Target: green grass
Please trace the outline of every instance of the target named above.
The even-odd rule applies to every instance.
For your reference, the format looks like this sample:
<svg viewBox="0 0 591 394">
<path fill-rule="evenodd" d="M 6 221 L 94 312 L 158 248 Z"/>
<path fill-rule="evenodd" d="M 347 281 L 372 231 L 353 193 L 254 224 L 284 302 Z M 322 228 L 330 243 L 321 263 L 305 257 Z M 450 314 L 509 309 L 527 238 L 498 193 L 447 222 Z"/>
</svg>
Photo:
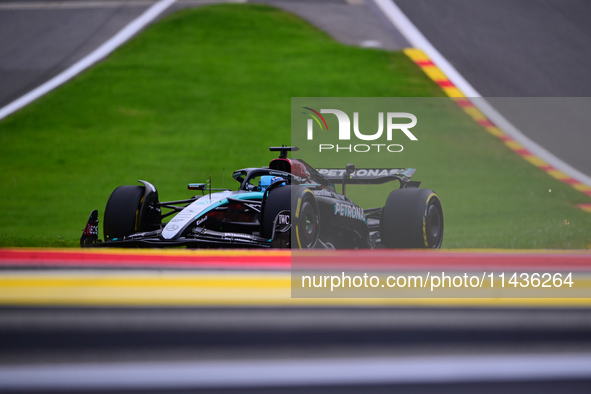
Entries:
<svg viewBox="0 0 591 394">
<path fill-rule="evenodd" d="M 90 210 L 98 207 L 101 215 L 112 189 L 122 184 L 132 184 L 140 178 L 157 185 L 162 200 L 190 197 L 185 184 L 203 181 L 212 174 L 215 186 L 221 186 L 222 168 L 226 174 L 226 187 L 233 169 L 267 164 L 274 155 L 267 151 L 267 146 L 290 143 L 290 97 L 441 97 L 443 92 L 401 53 L 344 46 L 291 14 L 263 5 L 216 5 L 178 12 L 153 25 L 100 64 L 0 123 L 0 202 L 5 211 L 0 217 L 0 246 L 75 246 Z M 405 152 L 397 165 L 420 168 L 416 177 L 441 195 L 446 217 L 445 247 L 584 248 L 590 245 L 591 216 L 573 207 L 577 203 L 588 202 L 588 198 L 521 160 L 446 100 L 450 104 L 447 113 L 454 128 Z"/>
</svg>

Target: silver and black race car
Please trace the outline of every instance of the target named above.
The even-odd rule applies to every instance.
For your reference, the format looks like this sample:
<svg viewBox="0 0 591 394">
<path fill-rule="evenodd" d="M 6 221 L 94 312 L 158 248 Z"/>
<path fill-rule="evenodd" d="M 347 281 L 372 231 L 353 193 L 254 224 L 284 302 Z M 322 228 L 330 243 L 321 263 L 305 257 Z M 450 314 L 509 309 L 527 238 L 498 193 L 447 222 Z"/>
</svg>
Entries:
<svg viewBox="0 0 591 394">
<path fill-rule="evenodd" d="M 357 169 L 351 164 L 344 169 L 322 168 L 317 170 L 302 160 L 286 157 L 298 147 L 270 147 L 281 154 L 266 167 L 241 169 L 234 172 L 233 177 L 239 184 L 237 190 L 211 189 L 211 182 L 188 184 L 188 190 L 200 190 L 201 194 L 188 199 L 165 202 L 159 202 L 157 189 L 148 181 L 139 181 L 142 186 L 120 186 L 113 191 L 106 205 L 104 216 L 104 242 L 98 239 L 98 210 L 92 211 L 80 241 L 82 247 L 168 247 L 185 246 L 191 248 L 335 248 L 439 248 L 442 243 L 444 222 L 441 202 L 432 190 L 419 188 L 420 182 L 410 180 L 416 169 L 389 169 L 379 168 Z M 397 180 L 401 186 L 389 194 L 383 207 L 363 209 L 346 197 L 346 186 L 381 184 Z M 335 189 L 339 183 L 342 188 L 341 194 Z"/>
</svg>

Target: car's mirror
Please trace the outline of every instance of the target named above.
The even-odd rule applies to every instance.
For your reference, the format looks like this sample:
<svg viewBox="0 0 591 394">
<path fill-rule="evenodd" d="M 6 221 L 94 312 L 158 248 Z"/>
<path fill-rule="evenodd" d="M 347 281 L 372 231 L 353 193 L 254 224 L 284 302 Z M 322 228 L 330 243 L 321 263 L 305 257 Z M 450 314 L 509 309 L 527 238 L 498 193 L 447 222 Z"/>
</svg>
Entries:
<svg viewBox="0 0 591 394">
<path fill-rule="evenodd" d="M 188 185 L 188 189 L 191 190 L 200 190 L 202 191 L 207 189 L 207 184 L 205 183 L 191 183 L 189 184 Z"/>
</svg>

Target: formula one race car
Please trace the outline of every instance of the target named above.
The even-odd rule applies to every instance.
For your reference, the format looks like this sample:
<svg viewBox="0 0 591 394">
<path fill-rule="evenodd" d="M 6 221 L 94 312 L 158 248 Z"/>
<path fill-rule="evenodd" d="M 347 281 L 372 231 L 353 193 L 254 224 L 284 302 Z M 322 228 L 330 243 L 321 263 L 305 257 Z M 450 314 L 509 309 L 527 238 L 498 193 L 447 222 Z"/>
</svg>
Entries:
<svg viewBox="0 0 591 394">
<path fill-rule="evenodd" d="M 81 247 L 155 247 L 184 246 L 192 248 L 234 247 L 273 248 L 440 248 L 443 235 L 443 214 L 440 200 L 432 190 L 418 188 L 420 182 L 410 180 L 416 169 L 357 169 L 351 163 L 344 169 L 315 169 L 302 160 L 287 158 L 287 151 L 298 151 L 297 147 L 273 147 L 269 150 L 280 152 L 279 158 L 273 159 L 268 167 L 239 169 L 232 176 L 239 184 L 238 190 L 211 189 L 211 183 L 188 184 L 188 189 L 202 191 L 200 195 L 185 200 L 159 202 L 157 189 L 147 181 L 139 181 L 143 186 L 121 186 L 114 190 L 107 203 L 104 216 L 104 241 L 98 240 L 98 212 L 93 210 L 81 239 Z M 383 207 L 363 209 L 346 197 L 346 184 L 382 184 L 390 181 L 399 181 L 400 187 L 389 194 Z M 342 184 L 342 193 L 337 193 L 335 184 Z"/>
</svg>

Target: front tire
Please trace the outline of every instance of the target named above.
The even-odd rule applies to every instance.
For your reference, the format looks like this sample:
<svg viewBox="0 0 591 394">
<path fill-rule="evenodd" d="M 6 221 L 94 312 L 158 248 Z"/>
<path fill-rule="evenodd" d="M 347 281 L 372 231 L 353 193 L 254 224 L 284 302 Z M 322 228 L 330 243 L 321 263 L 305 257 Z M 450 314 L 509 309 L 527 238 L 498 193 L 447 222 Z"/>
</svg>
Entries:
<svg viewBox="0 0 591 394">
<path fill-rule="evenodd" d="M 299 187 L 292 192 L 292 213 L 291 217 L 292 223 L 292 244 L 294 248 L 303 249 L 310 249 L 315 247 L 318 241 L 320 231 L 319 210 L 315 195 L 310 190 L 302 187 Z"/>
<path fill-rule="evenodd" d="M 264 203 L 262 219 L 262 233 L 264 237 L 271 238 L 273 234 L 273 228 L 275 219 L 280 212 L 288 210 L 291 224 L 291 240 L 289 244 L 291 248 L 300 249 L 307 249 L 314 248 L 318 241 L 320 231 L 319 212 L 318 204 L 314 195 L 310 190 L 304 187 L 287 185 L 272 190 Z"/>
<path fill-rule="evenodd" d="M 115 238 L 121 238 L 132 234 L 138 231 L 139 221 L 139 212 L 145 192 L 145 186 L 135 186 L 127 185 L 116 188 L 110 196 L 105 209 L 104 222 L 104 235 L 106 242 Z"/>
<path fill-rule="evenodd" d="M 273 230 L 275 219 L 280 212 L 285 211 L 290 211 L 291 207 L 290 203 L 291 199 L 291 190 L 292 186 L 286 185 L 288 186 L 279 186 L 270 191 L 264 203 L 262 215 L 262 236 L 270 239 L 273 235 Z"/>
<path fill-rule="evenodd" d="M 440 248 L 442 243 L 444 225 L 442 207 L 439 198 L 432 190 L 410 188 L 395 190 L 391 192 L 382 211 L 380 223 L 380 232 L 382 243 L 388 248 Z"/>
</svg>

